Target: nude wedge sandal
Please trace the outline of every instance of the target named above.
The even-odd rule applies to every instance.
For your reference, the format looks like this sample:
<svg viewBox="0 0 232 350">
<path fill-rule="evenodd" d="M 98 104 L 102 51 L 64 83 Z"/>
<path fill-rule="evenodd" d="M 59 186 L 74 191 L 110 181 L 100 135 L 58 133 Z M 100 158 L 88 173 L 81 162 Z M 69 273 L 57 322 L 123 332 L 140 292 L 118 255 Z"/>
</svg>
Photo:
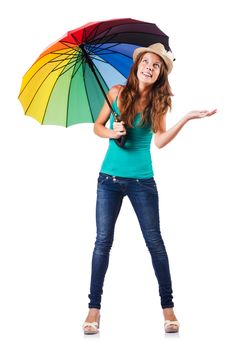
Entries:
<svg viewBox="0 0 232 350">
<path fill-rule="evenodd" d="M 99 332 L 100 324 L 100 317 L 99 315 L 98 322 L 84 322 L 83 326 L 82 327 L 85 335 L 90 335 L 97 334 Z M 86 330 L 85 328 L 86 326 L 89 326 L 93 329 L 91 330 Z"/>
<path fill-rule="evenodd" d="M 165 320 L 164 324 L 164 328 L 166 333 L 178 333 L 179 331 L 179 329 L 180 325 L 178 321 Z"/>
</svg>

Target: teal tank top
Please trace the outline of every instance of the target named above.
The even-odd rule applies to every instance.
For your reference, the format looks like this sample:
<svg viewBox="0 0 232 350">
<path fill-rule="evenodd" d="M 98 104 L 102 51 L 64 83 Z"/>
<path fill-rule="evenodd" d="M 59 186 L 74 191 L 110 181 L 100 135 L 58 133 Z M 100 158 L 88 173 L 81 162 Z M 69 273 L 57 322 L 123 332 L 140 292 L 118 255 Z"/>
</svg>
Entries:
<svg viewBox="0 0 232 350">
<path fill-rule="evenodd" d="M 140 179 L 154 177 L 150 148 L 153 132 L 150 125 L 140 126 L 139 125 L 141 121 L 141 115 L 139 112 L 135 117 L 133 124 L 133 128 L 127 128 L 126 141 L 124 147 L 122 148 L 117 145 L 113 139 L 109 139 L 109 145 L 101 167 L 100 172 L 115 176 Z M 117 96 L 112 105 L 113 109 L 120 115 L 117 105 Z M 110 129 L 113 129 L 114 118 L 111 112 L 110 119 Z"/>
</svg>

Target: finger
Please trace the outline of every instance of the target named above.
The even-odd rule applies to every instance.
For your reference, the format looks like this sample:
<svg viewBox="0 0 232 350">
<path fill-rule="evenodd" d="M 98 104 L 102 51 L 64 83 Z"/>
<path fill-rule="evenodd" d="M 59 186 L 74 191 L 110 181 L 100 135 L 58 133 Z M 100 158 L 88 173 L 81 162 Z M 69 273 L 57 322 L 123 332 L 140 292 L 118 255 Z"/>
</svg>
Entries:
<svg viewBox="0 0 232 350">
<path fill-rule="evenodd" d="M 217 113 L 217 109 L 215 109 L 210 112 L 213 114 Z"/>
<path fill-rule="evenodd" d="M 123 125 L 119 125 L 118 127 L 117 125 L 118 130 L 122 131 L 126 129 L 125 128 Z"/>
<path fill-rule="evenodd" d="M 121 133 L 119 132 L 124 132 L 124 130 L 122 129 L 117 129 L 114 131 Z"/>
<path fill-rule="evenodd" d="M 119 123 L 115 123 L 115 127 L 120 128 L 124 128 L 124 126 L 121 122 Z"/>
<path fill-rule="evenodd" d="M 218 111 L 216 109 L 207 113 L 207 116 L 210 116 L 216 113 Z"/>
<path fill-rule="evenodd" d="M 116 125 L 115 124 L 114 129 L 119 131 L 123 129 L 123 126 L 121 125 Z"/>
<path fill-rule="evenodd" d="M 113 128 L 114 126 L 115 128 L 121 124 L 118 122 L 114 122 L 113 124 Z"/>
</svg>

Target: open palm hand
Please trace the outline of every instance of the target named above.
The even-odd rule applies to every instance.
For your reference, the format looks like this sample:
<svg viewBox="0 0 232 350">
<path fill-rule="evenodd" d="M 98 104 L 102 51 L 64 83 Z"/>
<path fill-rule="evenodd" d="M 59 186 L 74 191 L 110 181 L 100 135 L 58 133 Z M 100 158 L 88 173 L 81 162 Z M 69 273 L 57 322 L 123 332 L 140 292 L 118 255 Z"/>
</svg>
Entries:
<svg viewBox="0 0 232 350">
<path fill-rule="evenodd" d="M 198 119 L 211 116 L 215 114 L 217 111 L 217 109 L 215 109 L 211 111 L 205 110 L 196 110 L 190 111 L 190 112 L 186 114 L 186 118 L 189 120 L 194 119 Z"/>
</svg>

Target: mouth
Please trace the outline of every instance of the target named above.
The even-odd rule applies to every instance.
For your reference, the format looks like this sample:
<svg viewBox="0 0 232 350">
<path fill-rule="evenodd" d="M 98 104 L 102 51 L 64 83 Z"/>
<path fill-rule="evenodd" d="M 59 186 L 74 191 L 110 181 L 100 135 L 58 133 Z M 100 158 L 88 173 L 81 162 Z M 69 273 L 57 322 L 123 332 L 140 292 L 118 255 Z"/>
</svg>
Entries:
<svg viewBox="0 0 232 350">
<path fill-rule="evenodd" d="M 145 77 L 152 78 L 152 74 L 151 74 L 147 72 L 142 72 L 142 73 Z"/>
</svg>

